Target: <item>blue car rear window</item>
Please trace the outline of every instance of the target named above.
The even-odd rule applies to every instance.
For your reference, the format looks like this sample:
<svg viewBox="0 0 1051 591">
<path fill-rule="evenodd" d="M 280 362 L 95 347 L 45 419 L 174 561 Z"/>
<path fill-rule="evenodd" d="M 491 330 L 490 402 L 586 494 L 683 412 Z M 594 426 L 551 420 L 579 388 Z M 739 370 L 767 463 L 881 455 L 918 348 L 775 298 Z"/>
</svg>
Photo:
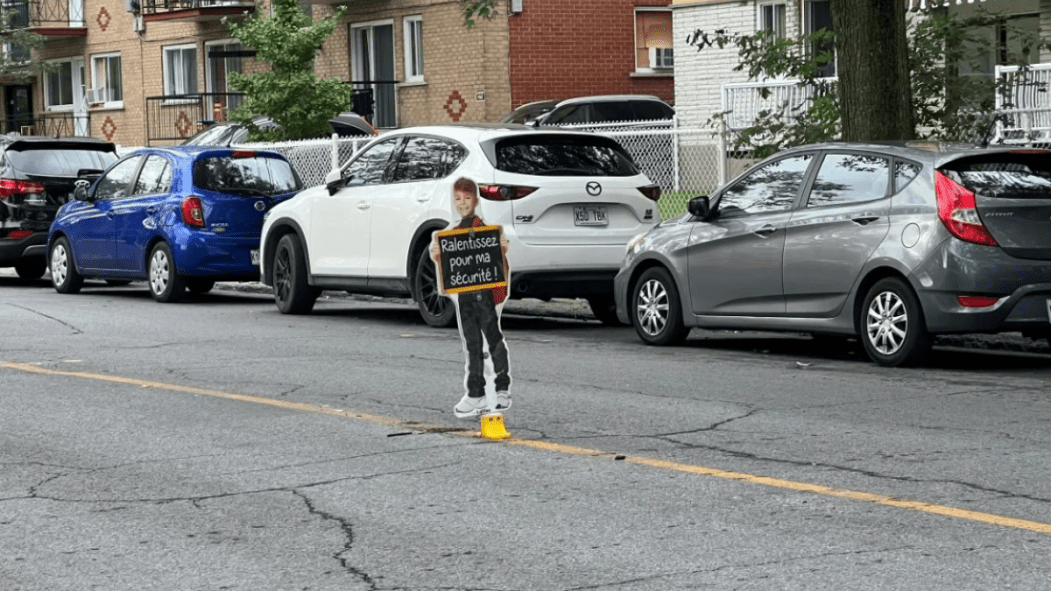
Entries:
<svg viewBox="0 0 1051 591">
<path fill-rule="evenodd" d="M 288 162 L 280 159 L 259 156 L 249 157 L 239 157 L 223 156 L 206 158 L 197 161 L 194 166 L 194 185 L 201 189 L 215 192 L 277 195 L 297 191 L 301 188 L 300 181 Z"/>
</svg>

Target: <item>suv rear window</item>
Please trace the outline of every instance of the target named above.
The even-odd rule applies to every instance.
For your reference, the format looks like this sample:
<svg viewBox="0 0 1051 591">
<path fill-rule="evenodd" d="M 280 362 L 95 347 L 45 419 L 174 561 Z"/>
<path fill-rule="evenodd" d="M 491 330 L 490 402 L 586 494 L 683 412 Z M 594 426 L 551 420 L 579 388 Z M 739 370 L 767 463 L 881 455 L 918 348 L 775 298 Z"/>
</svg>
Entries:
<svg viewBox="0 0 1051 591">
<path fill-rule="evenodd" d="M 1018 154 L 1000 153 L 961 159 L 948 164 L 942 169 L 955 172 L 961 184 L 981 196 L 997 198 L 1024 199 L 1047 199 L 1051 191 L 1051 160 L 1046 153 Z"/>
<path fill-rule="evenodd" d="M 194 185 L 201 189 L 219 192 L 276 195 L 296 191 L 301 188 L 301 182 L 289 163 L 282 159 L 260 156 L 237 158 L 229 156 L 218 156 L 201 159 L 194 164 Z"/>
<path fill-rule="evenodd" d="M 7 151 L 7 157 L 14 168 L 29 175 L 76 177 L 79 170 L 86 169 L 103 170 L 118 159 L 113 151 L 105 151 L 66 147 L 55 145 L 41 145 L 39 149 L 11 150 Z"/>
<path fill-rule="evenodd" d="M 530 134 L 498 140 L 495 146 L 496 169 L 506 172 L 542 176 L 633 176 L 639 174 L 639 170 L 625 150 L 612 139 L 600 136 L 535 135 Z"/>
</svg>

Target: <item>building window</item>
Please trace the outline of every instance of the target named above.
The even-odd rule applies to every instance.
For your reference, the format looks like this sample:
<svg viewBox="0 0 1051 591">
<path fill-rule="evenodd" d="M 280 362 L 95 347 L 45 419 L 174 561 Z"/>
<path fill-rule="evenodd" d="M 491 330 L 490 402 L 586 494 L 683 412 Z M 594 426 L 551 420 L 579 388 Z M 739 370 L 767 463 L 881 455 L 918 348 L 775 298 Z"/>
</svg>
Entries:
<svg viewBox="0 0 1051 591">
<path fill-rule="evenodd" d="M 168 96 L 194 94 L 198 92 L 197 78 L 196 45 L 187 45 L 183 46 L 163 47 L 164 94 Z"/>
<path fill-rule="evenodd" d="M 356 112 L 369 120 L 376 128 L 397 128 L 396 97 L 394 81 L 396 77 L 395 62 L 394 22 L 389 20 L 350 25 L 351 52 L 352 66 L 351 72 L 352 80 L 356 81 L 355 87 L 356 97 L 361 96 L 361 107 L 355 107 Z M 371 98 L 367 97 L 371 91 Z"/>
<path fill-rule="evenodd" d="M 635 16 L 636 42 L 636 70 L 643 72 L 663 72 L 670 71 L 674 64 L 672 26 L 672 14 L 670 10 L 664 9 L 636 9 Z"/>
<path fill-rule="evenodd" d="M 44 105 L 47 110 L 59 110 L 72 109 L 74 105 L 74 64 L 72 59 L 49 61 L 50 67 L 44 69 Z"/>
<path fill-rule="evenodd" d="M 240 54 L 244 51 L 244 47 L 236 40 L 214 42 L 206 43 L 206 86 L 207 92 L 216 94 L 211 98 L 212 110 L 210 118 L 217 121 L 225 121 L 230 111 L 239 107 L 244 101 L 244 95 L 230 86 L 229 73 L 243 74 L 243 58 Z"/>
<path fill-rule="evenodd" d="M 93 87 L 89 92 L 88 99 L 90 103 L 101 103 L 107 107 L 123 107 L 121 57 L 119 53 L 113 53 L 92 56 L 91 61 Z"/>
<path fill-rule="evenodd" d="M 784 39 L 786 35 L 786 5 L 782 3 L 759 4 L 759 30 L 769 32 L 772 40 L 777 40 Z"/>
<path fill-rule="evenodd" d="M 422 23 L 422 16 L 413 16 L 404 18 L 405 82 L 424 82 L 423 42 Z"/>
<path fill-rule="evenodd" d="M 805 30 L 804 34 L 808 36 L 822 29 L 834 31 L 832 21 L 831 12 L 829 6 L 829 0 L 806 0 L 805 5 Z M 819 77 L 836 77 L 836 66 L 834 54 L 834 45 L 831 41 L 824 43 L 812 43 L 810 50 L 812 56 L 824 51 L 833 52 L 833 62 L 824 66 L 819 71 Z"/>
</svg>

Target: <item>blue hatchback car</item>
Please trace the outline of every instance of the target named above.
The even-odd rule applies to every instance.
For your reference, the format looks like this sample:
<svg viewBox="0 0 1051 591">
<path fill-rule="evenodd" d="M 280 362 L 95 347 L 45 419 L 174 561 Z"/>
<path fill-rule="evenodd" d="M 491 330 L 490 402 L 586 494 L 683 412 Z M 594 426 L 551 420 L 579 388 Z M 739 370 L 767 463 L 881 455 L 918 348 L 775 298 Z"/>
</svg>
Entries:
<svg viewBox="0 0 1051 591">
<path fill-rule="evenodd" d="M 79 293 L 86 278 L 103 279 L 115 286 L 146 279 L 154 299 L 160 302 L 179 301 L 187 289 L 193 293 L 206 293 L 219 281 L 251 281 L 259 278 L 258 249 L 264 215 L 274 205 L 295 195 L 303 187 L 300 179 L 285 157 L 273 152 L 215 147 L 177 147 L 139 149 L 113 164 L 93 183 L 80 179 L 74 197 L 59 210 L 51 226 L 48 241 L 48 258 L 53 286 L 60 293 Z"/>
</svg>

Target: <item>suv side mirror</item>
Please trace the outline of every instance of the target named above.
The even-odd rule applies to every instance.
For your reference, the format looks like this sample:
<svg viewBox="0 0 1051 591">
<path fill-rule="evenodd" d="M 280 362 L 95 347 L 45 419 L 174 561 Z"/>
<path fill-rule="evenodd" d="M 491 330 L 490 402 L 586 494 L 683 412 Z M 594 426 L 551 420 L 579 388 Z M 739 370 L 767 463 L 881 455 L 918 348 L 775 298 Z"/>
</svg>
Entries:
<svg viewBox="0 0 1051 591">
<path fill-rule="evenodd" d="M 88 189 L 90 188 L 91 182 L 85 179 L 79 179 L 74 182 L 75 189 L 74 190 L 74 199 L 78 201 L 91 201 Z"/>
<path fill-rule="evenodd" d="M 688 203 L 688 210 L 690 214 L 703 221 L 707 221 L 710 217 L 712 212 L 708 196 L 703 195 L 692 198 Z"/>
<path fill-rule="evenodd" d="M 341 175 L 341 170 L 337 168 L 330 171 L 325 178 L 325 184 L 330 195 L 334 195 L 341 188 L 346 185 Z"/>
</svg>

